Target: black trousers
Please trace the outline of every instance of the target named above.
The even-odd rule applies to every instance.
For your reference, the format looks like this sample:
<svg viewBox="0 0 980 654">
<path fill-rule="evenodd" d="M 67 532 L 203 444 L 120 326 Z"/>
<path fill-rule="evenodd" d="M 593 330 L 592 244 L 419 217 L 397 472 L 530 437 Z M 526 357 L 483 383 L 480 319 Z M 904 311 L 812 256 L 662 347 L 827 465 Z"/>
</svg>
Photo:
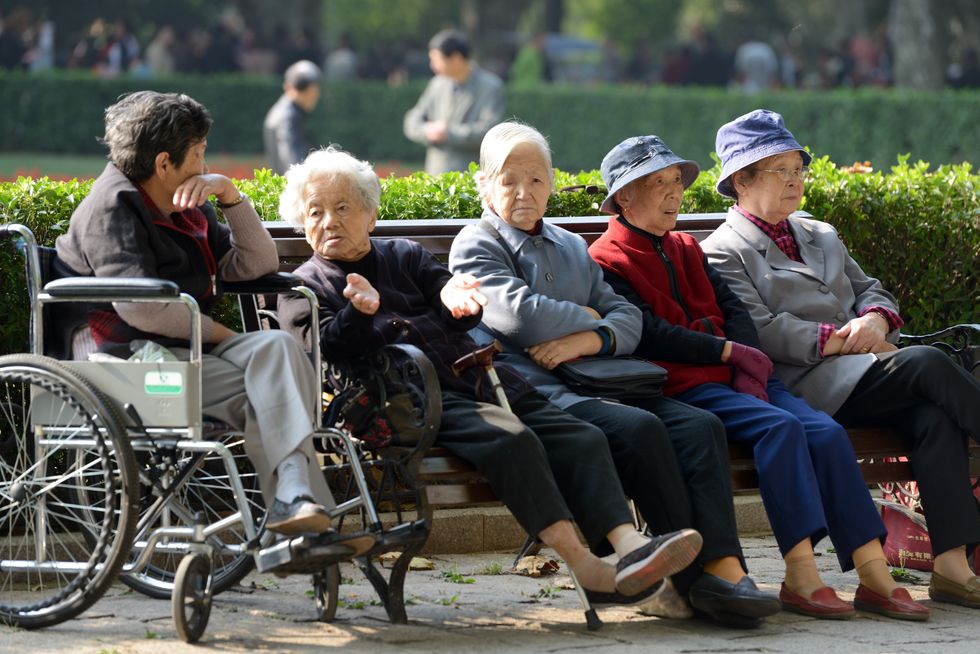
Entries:
<svg viewBox="0 0 980 654">
<path fill-rule="evenodd" d="M 599 427 L 605 433 L 625 494 L 632 499 L 654 534 L 690 527 L 698 530 L 705 541 L 696 563 L 672 579 L 682 595 L 700 574 L 703 562 L 729 556 L 739 557 L 744 562 L 737 533 L 725 430 L 720 420 L 713 414 L 668 398 L 651 398 L 631 406 L 598 399 L 577 403 L 567 409 L 570 413 Z"/>
<path fill-rule="evenodd" d="M 443 393 L 443 415 L 437 442 L 476 467 L 488 480 L 496 495 L 510 510 L 525 530 L 536 538 L 541 530 L 561 520 L 575 520 L 591 548 L 604 541 L 607 534 L 616 526 L 632 523 L 632 516 L 618 479 L 606 439 L 601 430 L 564 412 L 537 393 L 528 393 L 512 404 L 513 414 L 494 404 L 482 403 L 458 393 L 447 391 Z"/>
<path fill-rule="evenodd" d="M 905 438 L 912 453 L 911 461 L 928 526 L 934 556 L 965 544 L 970 550 L 980 542 L 980 512 L 972 494 L 969 476 L 967 440 L 970 435 L 980 443 L 980 383 L 936 348 L 925 346 L 911 346 L 894 352 L 878 355 L 878 360 L 864 375 L 834 418 L 845 426 L 890 426 Z"/>
</svg>

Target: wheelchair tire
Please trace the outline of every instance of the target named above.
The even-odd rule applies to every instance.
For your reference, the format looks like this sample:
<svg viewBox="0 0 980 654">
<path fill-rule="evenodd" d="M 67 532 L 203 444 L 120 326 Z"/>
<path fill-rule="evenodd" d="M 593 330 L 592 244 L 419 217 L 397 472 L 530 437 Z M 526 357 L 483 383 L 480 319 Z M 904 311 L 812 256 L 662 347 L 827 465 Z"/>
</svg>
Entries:
<svg viewBox="0 0 980 654">
<path fill-rule="evenodd" d="M 315 607 L 318 621 L 326 623 L 332 622 L 335 618 L 339 597 L 340 571 L 338 563 L 332 563 L 324 571 L 313 574 L 313 587 Z"/>
<path fill-rule="evenodd" d="M 6 443 L 0 462 L 0 570 L 0 622 L 31 630 L 56 624 L 80 614 L 101 597 L 116 578 L 128 555 L 136 525 L 137 470 L 125 427 L 90 382 L 52 358 L 37 355 L 19 354 L 0 357 L 0 442 Z M 80 507 L 73 489 L 84 486 L 100 503 L 94 507 Z M 82 466 L 71 453 L 80 451 L 89 452 Z M 18 446 L 8 447 L 12 438 Z"/>
<path fill-rule="evenodd" d="M 148 534 L 166 521 L 174 525 L 192 525 L 194 513 L 204 512 L 206 524 L 212 524 L 237 510 L 228 476 L 221 459 L 215 454 L 197 455 L 196 461 L 187 453 L 185 463 L 196 466 L 191 476 L 175 493 L 160 519 L 141 533 Z M 255 567 L 251 552 L 234 552 L 223 549 L 223 545 L 241 545 L 247 542 L 246 534 L 241 524 L 232 526 L 213 537 L 209 542 L 214 551 L 212 575 L 212 589 L 214 594 L 218 594 L 239 583 Z M 124 574 L 119 578 L 123 583 L 144 595 L 157 599 L 170 600 L 174 585 L 174 576 L 184 556 L 184 551 L 155 553 L 149 564 L 140 573 Z M 243 436 L 238 433 L 229 433 L 215 440 L 220 440 L 232 451 L 256 528 L 260 527 L 265 511 L 257 476 L 245 452 Z M 275 535 L 268 532 L 259 532 L 260 544 L 270 544 Z M 150 493 L 150 487 L 142 483 L 141 488 L 145 495 Z M 130 558 L 134 559 L 138 553 L 134 550 Z"/>
<path fill-rule="evenodd" d="M 212 602 L 212 591 L 211 558 L 207 553 L 196 552 L 184 556 L 175 573 L 172 597 L 172 609 L 175 628 L 178 636 L 183 642 L 196 643 L 205 632 L 209 619 Z"/>
</svg>

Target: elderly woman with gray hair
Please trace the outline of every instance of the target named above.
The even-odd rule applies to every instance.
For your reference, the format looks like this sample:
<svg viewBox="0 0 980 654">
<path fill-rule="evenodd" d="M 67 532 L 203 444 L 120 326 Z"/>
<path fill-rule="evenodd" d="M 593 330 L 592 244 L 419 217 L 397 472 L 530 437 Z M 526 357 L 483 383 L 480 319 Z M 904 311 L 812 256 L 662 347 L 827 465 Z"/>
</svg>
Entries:
<svg viewBox="0 0 980 654">
<path fill-rule="evenodd" d="M 475 466 L 527 531 L 555 549 L 570 567 L 594 604 L 637 602 L 650 596 L 664 577 L 686 567 L 696 556 L 702 537 L 692 528 L 649 539 L 635 529 L 602 432 L 551 405 L 507 365 L 498 368 L 513 414 L 493 402 L 489 385 L 481 382 L 479 369 L 471 368 L 458 377 L 452 371 L 453 363 L 478 348 L 466 332 L 478 323 L 487 300 L 473 275 L 453 274 L 419 245 L 406 239 L 372 239 L 382 187 L 370 165 L 334 148 L 310 153 L 305 162 L 289 169 L 279 215 L 305 234 L 315 254 L 294 272 L 317 294 L 320 304 L 320 341 L 323 355 L 334 362 L 347 362 L 393 343 L 413 344 L 431 359 L 441 384 L 442 420 L 436 441 Z M 303 299 L 282 297 L 279 304 L 281 324 L 303 342 L 309 343 L 309 304 Z M 590 544 L 609 539 L 621 559 L 616 566 L 601 560 L 581 546 L 571 522 L 574 518 Z"/>
<path fill-rule="evenodd" d="M 967 558 L 980 542 L 980 514 L 970 488 L 966 443 L 969 437 L 980 441 L 980 383 L 937 348 L 923 346 L 895 347 L 902 321 L 895 297 L 876 279 L 869 276 L 851 256 L 835 228 L 819 220 L 793 215 L 802 201 L 811 155 L 798 143 L 778 113 L 759 108 L 718 128 L 715 145 L 723 166 L 715 190 L 736 201 L 723 224 L 702 245 L 709 260 L 743 302 L 757 328 L 762 350 L 773 359 L 776 374 L 792 391 L 845 426 L 892 426 L 911 447 L 911 459 L 928 525 L 935 562 L 928 593 L 932 599 L 980 609 L 980 578 L 970 569 Z M 861 585 L 855 599 L 856 607 L 887 614 L 915 610 L 903 588 L 885 595 Z"/>
<path fill-rule="evenodd" d="M 600 428 L 608 441 L 621 485 L 655 532 L 694 527 L 702 533 L 705 545 L 697 562 L 672 579 L 680 595 L 689 597 L 695 608 L 715 620 L 738 627 L 758 627 L 764 617 L 781 610 L 777 597 L 760 591 L 746 574 L 735 522 L 725 431 L 714 415 L 668 398 L 652 397 L 630 406 L 572 391 L 554 371 L 559 364 L 582 356 L 630 354 L 640 338 L 641 312 L 611 289 L 598 266 L 589 256 L 584 239 L 542 220 L 553 184 L 550 148 L 544 136 L 530 126 L 508 121 L 492 128 L 482 142 L 479 183 L 485 210 L 480 224 L 463 228 L 451 247 L 450 269 L 481 279 L 481 291 L 488 299 L 480 325 L 473 333 L 477 341 L 501 340 L 505 349 L 499 358 L 517 369 L 528 381 L 565 411 Z M 643 610 L 668 617 L 691 615 L 685 600 L 673 593 Z"/>
</svg>

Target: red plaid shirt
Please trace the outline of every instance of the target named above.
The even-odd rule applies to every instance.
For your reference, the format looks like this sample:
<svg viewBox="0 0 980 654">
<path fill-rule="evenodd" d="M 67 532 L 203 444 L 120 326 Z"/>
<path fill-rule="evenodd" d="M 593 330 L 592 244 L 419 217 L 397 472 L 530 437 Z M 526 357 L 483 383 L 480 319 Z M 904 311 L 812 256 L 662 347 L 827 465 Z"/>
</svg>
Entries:
<svg viewBox="0 0 980 654">
<path fill-rule="evenodd" d="M 736 204 L 733 208 L 769 236 L 776 246 L 790 259 L 799 263 L 804 263 L 798 244 L 786 220 L 773 224 L 763 220 L 751 214 Z M 884 317 L 888 323 L 890 331 L 901 327 L 905 323 L 900 316 L 886 307 L 875 306 L 863 307 L 858 316 L 863 316 L 872 311 Z M 832 323 L 820 323 L 818 329 L 818 352 L 822 353 L 828 340 L 839 327 Z"/>
</svg>

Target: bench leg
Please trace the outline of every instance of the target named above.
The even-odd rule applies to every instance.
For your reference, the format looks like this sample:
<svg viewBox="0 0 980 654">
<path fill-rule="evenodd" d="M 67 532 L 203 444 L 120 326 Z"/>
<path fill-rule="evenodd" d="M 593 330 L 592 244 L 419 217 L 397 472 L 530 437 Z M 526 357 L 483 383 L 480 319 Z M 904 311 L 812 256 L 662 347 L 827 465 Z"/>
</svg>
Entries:
<svg viewBox="0 0 980 654">
<path fill-rule="evenodd" d="M 407 614 L 405 609 L 404 590 L 404 583 L 411 561 L 420 551 L 424 545 L 424 540 L 407 546 L 398 558 L 392 568 L 387 581 L 369 557 L 362 557 L 356 560 L 362 572 L 374 588 L 382 602 L 390 621 L 397 624 L 407 623 Z"/>
</svg>

